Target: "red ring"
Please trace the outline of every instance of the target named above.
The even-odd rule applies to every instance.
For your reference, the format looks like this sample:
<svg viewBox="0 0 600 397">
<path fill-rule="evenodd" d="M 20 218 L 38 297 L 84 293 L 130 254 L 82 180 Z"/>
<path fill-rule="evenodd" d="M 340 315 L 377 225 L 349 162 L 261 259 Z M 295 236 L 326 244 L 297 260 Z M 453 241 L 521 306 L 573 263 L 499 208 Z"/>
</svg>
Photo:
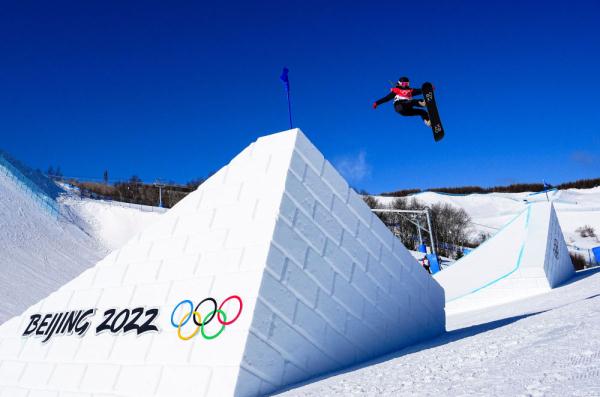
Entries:
<svg viewBox="0 0 600 397">
<path fill-rule="evenodd" d="M 235 295 L 232 295 L 223 301 L 219 307 L 219 310 L 222 310 L 223 305 L 229 300 L 233 298 L 238 300 L 240 305 L 239 311 L 237 315 L 230 321 L 226 322 L 223 322 L 220 317 L 221 315 L 217 310 L 217 320 L 223 325 L 229 325 L 236 321 L 239 317 L 242 311 L 243 305 L 242 300 L 239 296 Z"/>
</svg>

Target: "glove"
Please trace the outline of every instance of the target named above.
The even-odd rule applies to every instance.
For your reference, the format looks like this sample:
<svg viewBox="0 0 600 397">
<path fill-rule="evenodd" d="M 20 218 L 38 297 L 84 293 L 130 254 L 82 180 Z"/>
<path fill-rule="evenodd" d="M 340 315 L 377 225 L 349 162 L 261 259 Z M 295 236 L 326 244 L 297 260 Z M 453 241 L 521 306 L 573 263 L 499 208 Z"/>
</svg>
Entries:
<svg viewBox="0 0 600 397">
<path fill-rule="evenodd" d="M 377 104 L 375 101 L 372 106 L 373 109 L 376 109 L 378 105 Z"/>
</svg>

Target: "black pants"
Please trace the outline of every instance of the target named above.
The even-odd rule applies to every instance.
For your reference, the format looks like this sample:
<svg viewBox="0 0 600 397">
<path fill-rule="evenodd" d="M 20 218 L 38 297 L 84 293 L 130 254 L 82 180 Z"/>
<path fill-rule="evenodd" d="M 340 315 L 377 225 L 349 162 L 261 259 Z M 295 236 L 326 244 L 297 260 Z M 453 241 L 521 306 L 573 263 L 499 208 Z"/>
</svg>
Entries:
<svg viewBox="0 0 600 397">
<path fill-rule="evenodd" d="M 412 100 L 399 100 L 394 103 L 394 108 L 396 112 L 404 116 L 420 116 L 424 120 L 429 120 L 429 116 L 426 110 L 422 109 L 420 104 L 418 104 L 419 100 L 414 99 Z M 414 106 L 421 107 L 415 109 Z"/>
</svg>

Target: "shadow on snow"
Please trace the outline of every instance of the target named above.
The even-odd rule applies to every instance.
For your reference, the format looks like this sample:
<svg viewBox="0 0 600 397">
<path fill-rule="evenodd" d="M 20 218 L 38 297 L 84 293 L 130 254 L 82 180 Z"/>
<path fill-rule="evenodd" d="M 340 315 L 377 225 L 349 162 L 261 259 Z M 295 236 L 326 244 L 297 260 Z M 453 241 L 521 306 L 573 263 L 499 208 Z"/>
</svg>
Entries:
<svg viewBox="0 0 600 397">
<path fill-rule="evenodd" d="M 408 346 L 398 351 L 386 354 L 382 356 L 350 366 L 340 370 L 327 373 L 287 387 L 276 392 L 275 394 L 281 393 L 335 376 L 354 371 L 391 360 L 410 354 L 444 345 L 450 343 L 454 342 L 509 325 L 520 320 L 560 308 L 567 305 L 562 305 L 550 309 L 529 313 L 492 321 L 446 332 L 432 339 Z M 594 274 L 600 272 L 600 267 L 578 271 L 572 278 L 558 287 L 560 288 L 581 280 Z M 596 294 L 579 300 L 586 300 L 598 297 L 600 294 Z"/>
</svg>

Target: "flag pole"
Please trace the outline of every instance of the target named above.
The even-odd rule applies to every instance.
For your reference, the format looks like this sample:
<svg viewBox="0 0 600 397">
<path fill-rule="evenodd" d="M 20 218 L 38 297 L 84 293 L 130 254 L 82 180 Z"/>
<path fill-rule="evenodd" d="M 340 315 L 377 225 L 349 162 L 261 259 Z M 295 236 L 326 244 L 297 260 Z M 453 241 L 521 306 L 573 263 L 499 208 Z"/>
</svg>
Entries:
<svg viewBox="0 0 600 397">
<path fill-rule="evenodd" d="M 287 67 L 284 67 L 282 73 L 280 77 L 280 79 L 283 83 L 287 94 L 288 108 L 288 109 L 290 128 L 291 129 L 293 128 L 291 103 L 290 90 L 289 76 L 288 75 L 289 71 Z"/>
<path fill-rule="evenodd" d="M 289 87 L 287 91 L 288 109 L 289 117 L 290 129 L 294 128 L 293 127 L 292 120 L 292 112 L 291 105 L 290 94 Z"/>
</svg>

